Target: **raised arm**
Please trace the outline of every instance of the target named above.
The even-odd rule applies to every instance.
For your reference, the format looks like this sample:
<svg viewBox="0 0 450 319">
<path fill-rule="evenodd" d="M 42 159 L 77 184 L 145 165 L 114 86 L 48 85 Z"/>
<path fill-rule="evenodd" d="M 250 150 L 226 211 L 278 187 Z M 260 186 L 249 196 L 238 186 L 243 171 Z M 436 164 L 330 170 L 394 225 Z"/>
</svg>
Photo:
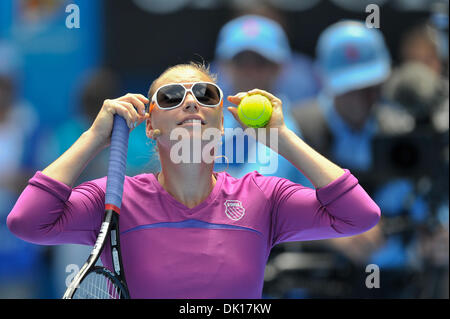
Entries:
<svg viewBox="0 0 450 319">
<path fill-rule="evenodd" d="M 110 143 L 114 114 L 118 114 L 125 118 L 129 127 L 133 129 L 147 118 L 145 111 L 145 103 L 149 102 L 145 97 L 139 94 L 129 94 L 114 100 L 106 100 L 92 126 L 62 155 L 54 162 L 41 172 L 37 172 L 25 188 L 7 219 L 7 224 L 10 230 L 19 237 L 30 242 L 41 244 L 75 243 L 90 244 L 95 237 L 94 232 L 99 228 L 104 208 L 104 191 L 106 184 L 105 178 L 100 180 L 85 183 L 73 189 L 73 184 L 91 159 L 101 150 L 107 147 Z"/>
<path fill-rule="evenodd" d="M 107 147 L 110 143 L 114 114 L 118 114 L 125 118 L 130 129 L 134 129 L 138 125 L 142 123 L 148 116 L 145 112 L 145 104 L 149 100 L 142 95 L 138 94 L 128 94 L 117 99 L 105 101 L 100 111 L 91 127 L 85 132 L 81 136 L 70 148 L 55 161 L 42 171 L 43 174 L 72 187 L 76 180 L 90 161 L 102 150 Z"/>
<path fill-rule="evenodd" d="M 316 189 L 307 188 L 286 179 L 262 177 L 258 174 L 254 176 L 255 182 L 272 204 L 272 244 L 289 241 L 313 240 L 349 236 L 361 233 L 373 227 L 378 221 L 380 217 L 380 209 L 361 186 L 356 178 L 347 170 L 341 168 L 320 154 L 307 144 L 292 131 L 287 128 L 284 122 L 281 100 L 266 91 L 255 89 L 248 92 L 242 92 L 228 98 L 229 101 L 237 105 L 246 94 L 261 94 L 265 96 L 271 101 L 273 108 L 272 116 L 269 122 L 262 131 L 266 134 L 265 144 L 288 160 L 308 178 Z M 270 134 L 272 129 L 276 129 L 278 136 L 276 145 L 270 143 Z M 245 129 L 246 127 L 239 119 L 236 108 L 230 106 L 229 110 Z M 259 138 L 259 134 L 253 137 Z"/>
</svg>

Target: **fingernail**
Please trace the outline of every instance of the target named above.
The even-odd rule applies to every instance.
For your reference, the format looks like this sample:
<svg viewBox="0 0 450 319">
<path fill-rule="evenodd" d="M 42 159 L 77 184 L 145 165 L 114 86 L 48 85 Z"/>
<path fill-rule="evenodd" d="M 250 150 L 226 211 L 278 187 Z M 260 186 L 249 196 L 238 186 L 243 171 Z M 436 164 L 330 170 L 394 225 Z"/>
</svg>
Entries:
<svg viewBox="0 0 450 319">
<path fill-rule="evenodd" d="M 134 127 L 137 127 L 138 125 L 138 121 L 135 121 L 134 123 Z"/>
</svg>

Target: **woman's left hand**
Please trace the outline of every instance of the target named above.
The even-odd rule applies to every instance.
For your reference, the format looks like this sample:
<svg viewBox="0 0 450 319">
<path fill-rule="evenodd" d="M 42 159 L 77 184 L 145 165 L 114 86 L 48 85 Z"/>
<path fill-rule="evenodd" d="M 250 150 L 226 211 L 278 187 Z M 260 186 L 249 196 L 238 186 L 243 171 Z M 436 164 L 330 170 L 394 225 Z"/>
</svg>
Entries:
<svg viewBox="0 0 450 319">
<path fill-rule="evenodd" d="M 281 129 L 285 129 L 286 127 L 283 116 L 282 109 L 282 101 L 278 98 L 266 91 L 258 89 L 254 89 L 247 92 L 241 92 L 233 96 L 228 96 L 227 100 L 233 104 L 238 105 L 244 97 L 248 95 L 259 94 L 264 96 L 268 98 L 272 105 L 272 115 L 268 123 L 264 128 L 268 132 L 270 128 L 275 128 L 279 130 Z M 249 127 L 241 122 L 238 115 L 238 111 L 237 107 L 228 107 L 228 110 L 232 113 L 234 117 L 240 124 L 244 129 Z"/>
</svg>

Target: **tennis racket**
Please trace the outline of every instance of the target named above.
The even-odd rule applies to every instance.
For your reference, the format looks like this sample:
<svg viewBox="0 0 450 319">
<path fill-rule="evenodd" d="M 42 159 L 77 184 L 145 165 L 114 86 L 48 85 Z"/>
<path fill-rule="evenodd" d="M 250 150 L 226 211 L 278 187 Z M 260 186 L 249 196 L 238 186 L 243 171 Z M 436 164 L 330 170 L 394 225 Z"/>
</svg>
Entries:
<svg viewBox="0 0 450 319">
<path fill-rule="evenodd" d="M 122 263 L 120 248 L 119 216 L 122 199 L 126 165 L 129 133 L 129 129 L 125 120 L 120 116 L 116 114 L 114 118 L 113 131 L 112 131 L 105 200 L 105 216 L 93 249 L 86 262 L 74 278 L 63 295 L 63 299 L 130 299 Z M 110 240 L 112 261 L 114 272 L 104 267 L 95 265 L 105 247 L 107 240 Z"/>
</svg>

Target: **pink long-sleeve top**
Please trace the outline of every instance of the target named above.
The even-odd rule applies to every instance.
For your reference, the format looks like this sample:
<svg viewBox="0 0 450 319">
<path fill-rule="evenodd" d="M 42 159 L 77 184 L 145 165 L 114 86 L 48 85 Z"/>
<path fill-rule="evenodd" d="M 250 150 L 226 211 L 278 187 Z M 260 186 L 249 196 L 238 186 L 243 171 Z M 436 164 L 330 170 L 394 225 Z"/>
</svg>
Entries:
<svg viewBox="0 0 450 319">
<path fill-rule="evenodd" d="M 282 178 L 262 175 L 255 171 L 236 179 L 225 172 L 215 173 L 217 181 L 212 191 L 206 199 L 194 208 L 189 208 L 176 200 L 160 185 L 154 174 L 143 174 L 125 178 L 123 200 L 120 215 L 121 247 L 125 274 L 132 298 L 261 298 L 265 265 L 272 247 L 282 242 L 315 240 L 355 235 L 371 229 L 380 219 L 380 209 L 360 185 L 350 171 L 346 170 L 343 175 L 326 186 L 315 190 Z M 76 244 L 93 245 L 103 220 L 106 177 L 93 180 L 72 188 L 41 173 L 37 172 L 30 180 L 7 219 L 7 224 L 11 232 L 24 240 L 41 245 Z M 112 265 L 109 250 L 105 249 L 101 257 L 104 265 L 111 269 Z"/>
</svg>

